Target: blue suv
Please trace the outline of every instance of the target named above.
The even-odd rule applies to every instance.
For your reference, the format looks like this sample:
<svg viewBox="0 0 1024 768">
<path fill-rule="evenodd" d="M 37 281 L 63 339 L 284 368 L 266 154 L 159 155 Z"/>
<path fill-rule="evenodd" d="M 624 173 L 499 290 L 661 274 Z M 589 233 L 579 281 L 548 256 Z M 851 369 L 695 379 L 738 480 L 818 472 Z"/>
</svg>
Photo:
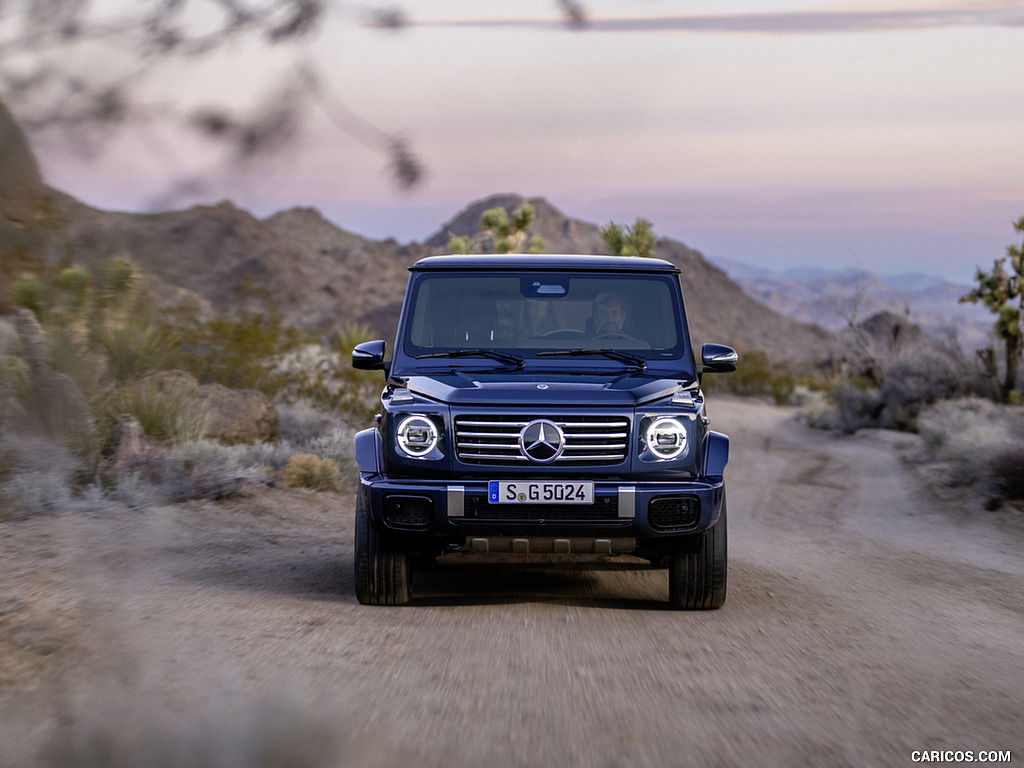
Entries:
<svg viewBox="0 0 1024 768">
<path fill-rule="evenodd" d="M 729 347 L 706 343 L 696 361 L 687 326 L 678 267 L 658 259 L 565 255 L 434 256 L 414 263 L 390 361 L 384 340 L 361 343 L 351 355 L 354 368 L 385 371 L 386 383 L 375 425 L 355 437 L 360 480 L 355 521 L 355 586 L 361 604 L 396 605 L 410 600 L 413 568 L 431 564 L 438 558 L 455 559 L 479 555 L 516 562 L 563 560 L 574 562 L 643 561 L 668 570 L 670 605 L 680 609 L 714 609 L 724 604 L 727 578 L 726 496 L 723 476 L 728 457 L 728 437 L 710 430 L 700 383 L 703 373 L 735 371 L 738 355 Z"/>
</svg>

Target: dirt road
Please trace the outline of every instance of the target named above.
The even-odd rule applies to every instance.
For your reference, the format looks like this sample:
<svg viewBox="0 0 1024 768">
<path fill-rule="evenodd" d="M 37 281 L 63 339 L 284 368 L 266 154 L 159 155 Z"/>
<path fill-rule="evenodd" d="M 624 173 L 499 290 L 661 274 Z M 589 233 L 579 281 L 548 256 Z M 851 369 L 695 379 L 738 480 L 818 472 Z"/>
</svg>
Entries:
<svg viewBox="0 0 1024 768">
<path fill-rule="evenodd" d="M 913 450 L 913 438 L 879 432 L 841 438 L 806 429 L 787 411 L 751 401 L 723 399 L 710 404 L 715 428 L 730 433 L 730 592 L 723 610 L 688 614 L 667 610 L 666 571 L 456 568 L 416 575 L 413 604 L 393 609 L 358 606 L 351 584 L 352 496 L 262 490 L 228 501 L 0 524 L 0 765 L 46 764 L 40 751 L 97 722 L 115 723 L 120 733 L 163 733 L 157 765 L 215 764 L 214 753 L 276 743 L 299 752 L 320 749 L 323 729 L 340 735 L 343 765 L 408 766 L 910 766 L 916 750 L 1011 751 L 1015 762 L 1024 761 L 1024 513 L 1011 509 L 985 513 L 977 502 L 931 490 L 900 458 Z M 117 737 L 110 754 L 135 754 L 130 737 Z M 265 760 L 215 765 L 283 765 Z"/>
</svg>

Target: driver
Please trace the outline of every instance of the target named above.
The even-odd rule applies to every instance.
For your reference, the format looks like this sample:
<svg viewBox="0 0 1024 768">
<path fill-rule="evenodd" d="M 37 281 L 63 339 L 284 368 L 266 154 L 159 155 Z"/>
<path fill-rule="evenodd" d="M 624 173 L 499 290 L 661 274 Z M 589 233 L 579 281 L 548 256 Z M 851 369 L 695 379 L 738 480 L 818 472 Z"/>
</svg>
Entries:
<svg viewBox="0 0 1024 768">
<path fill-rule="evenodd" d="M 622 330 L 625 320 L 625 308 L 622 300 L 611 293 L 604 292 L 596 294 L 592 309 L 592 318 L 595 336 L 609 334 L 622 334 Z"/>
</svg>

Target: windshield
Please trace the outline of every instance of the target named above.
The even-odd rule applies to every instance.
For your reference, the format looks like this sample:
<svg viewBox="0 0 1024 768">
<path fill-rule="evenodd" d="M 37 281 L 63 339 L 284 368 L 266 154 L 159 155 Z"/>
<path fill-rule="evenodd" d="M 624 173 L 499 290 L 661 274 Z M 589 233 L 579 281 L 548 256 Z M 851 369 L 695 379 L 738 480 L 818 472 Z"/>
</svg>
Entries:
<svg viewBox="0 0 1024 768">
<path fill-rule="evenodd" d="M 441 357 L 447 352 L 465 355 L 480 350 L 501 351 L 516 358 L 561 359 L 551 351 L 583 350 L 600 357 L 600 350 L 620 350 L 631 358 L 644 360 L 681 358 L 686 350 L 675 276 L 658 275 L 515 273 L 490 272 L 469 274 L 421 274 L 413 287 L 411 315 L 407 318 L 403 350 L 412 357 Z"/>
</svg>

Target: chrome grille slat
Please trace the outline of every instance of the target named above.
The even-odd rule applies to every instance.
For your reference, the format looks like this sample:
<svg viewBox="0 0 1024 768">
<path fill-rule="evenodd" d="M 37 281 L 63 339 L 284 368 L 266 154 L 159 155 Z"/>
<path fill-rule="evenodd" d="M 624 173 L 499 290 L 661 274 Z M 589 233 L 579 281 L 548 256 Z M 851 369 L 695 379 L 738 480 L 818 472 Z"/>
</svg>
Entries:
<svg viewBox="0 0 1024 768">
<path fill-rule="evenodd" d="M 529 421 L 514 422 L 506 421 L 476 421 L 468 420 L 464 421 L 460 420 L 460 424 L 469 427 L 502 427 L 523 429 Z"/>
<path fill-rule="evenodd" d="M 471 459 L 475 461 L 513 462 L 524 463 L 528 461 L 525 457 L 518 454 L 472 454 Z"/>
<path fill-rule="evenodd" d="M 545 418 L 559 425 L 565 436 L 565 451 L 552 465 L 581 464 L 619 464 L 627 457 L 630 432 L 629 418 L 612 418 L 605 416 L 586 417 L 576 416 L 561 417 L 544 415 L 535 418 Z M 529 461 L 520 453 L 518 444 L 520 432 L 536 417 L 480 415 L 455 417 L 455 441 L 458 458 L 461 462 L 480 464 L 521 463 Z"/>
</svg>

